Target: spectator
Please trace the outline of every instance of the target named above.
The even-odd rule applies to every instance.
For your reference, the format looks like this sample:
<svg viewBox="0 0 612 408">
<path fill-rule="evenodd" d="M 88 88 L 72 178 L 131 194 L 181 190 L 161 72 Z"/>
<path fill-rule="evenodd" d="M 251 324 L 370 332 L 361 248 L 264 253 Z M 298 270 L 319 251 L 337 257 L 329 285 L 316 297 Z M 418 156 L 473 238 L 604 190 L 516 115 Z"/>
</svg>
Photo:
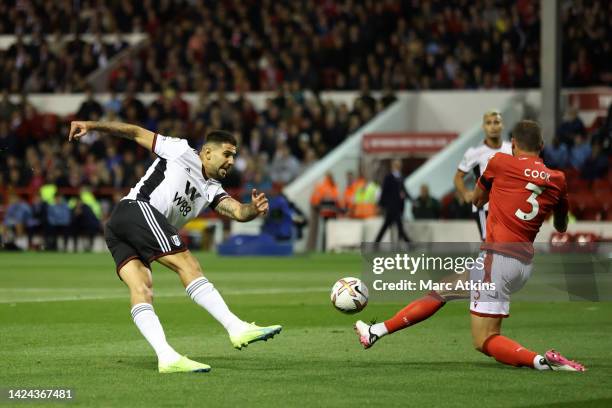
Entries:
<svg viewBox="0 0 612 408">
<path fill-rule="evenodd" d="M 289 151 L 288 147 L 284 143 L 280 143 L 276 150 L 274 158 L 270 166 L 270 177 L 273 183 L 279 183 L 285 185 L 287 184 L 297 177 L 301 170 L 301 166 L 299 162 Z"/>
<path fill-rule="evenodd" d="M 385 216 L 384 222 L 379 231 L 375 240 L 376 243 L 380 243 L 387 229 L 393 224 L 397 226 L 399 238 L 406 242 L 411 242 L 403 227 L 403 214 L 406 199 L 410 197 L 404 186 L 404 178 L 401 172 L 402 168 L 402 162 L 398 159 L 391 160 L 390 173 L 385 176 L 379 201 L 379 205 L 384 212 Z"/>
<path fill-rule="evenodd" d="M 586 180 L 590 181 L 604 177 L 607 173 L 608 169 L 608 157 L 603 153 L 601 143 L 592 143 L 590 155 L 585 161 L 581 168 L 581 177 Z"/>
<path fill-rule="evenodd" d="M 17 136 L 14 131 L 10 128 L 10 124 L 8 120 L 0 119 L 0 154 L 7 155 L 14 155 L 18 153 L 18 140 Z M 0 172 L 4 169 L 0 168 Z"/>
<path fill-rule="evenodd" d="M 270 193 L 269 200 L 269 210 L 268 214 L 265 218 L 262 227 L 262 232 L 270 235 L 279 241 L 287 241 L 292 239 L 293 235 L 293 211 L 287 198 L 282 194 L 280 186 L 276 186 Z"/>
<path fill-rule="evenodd" d="M 98 219 L 90 207 L 82 201 L 80 197 L 76 197 L 73 208 L 71 212 L 71 216 L 72 220 L 70 224 L 70 229 L 73 241 L 73 246 L 75 253 L 78 248 L 78 241 L 79 237 L 84 237 L 87 239 L 84 245 L 84 249 L 87 253 L 92 250 L 95 236 L 101 232 L 101 226 Z"/>
<path fill-rule="evenodd" d="M 323 228 L 323 250 L 325 250 L 325 224 L 328 219 L 335 218 L 342 212 L 341 199 L 338 189 L 332 174 L 328 171 L 322 181 L 315 186 L 310 199 L 311 211 L 313 222 L 311 227 L 308 248 L 315 249 L 319 228 Z M 320 226 L 319 219 L 323 222 Z"/>
<path fill-rule="evenodd" d="M 244 185 L 243 191 L 244 191 L 243 197 L 243 201 L 246 202 L 251 199 L 251 193 L 252 189 L 256 189 L 259 192 L 263 192 L 267 193 L 273 190 L 272 182 L 269 177 L 264 173 L 262 169 L 256 168 L 253 174 L 252 179 L 247 181 Z"/>
<path fill-rule="evenodd" d="M 560 138 L 560 142 L 565 144 L 569 147 L 573 146 L 575 135 L 579 135 L 586 136 L 586 129 L 583 122 L 578 115 L 578 110 L 574 107 L 570 107 L 566 112 L 566 114 L 559 128 L 558 134 Z"/>
<path fill-rule="evenodd" d="M 2 225 L 2 240 L 4 249 L 11 250 L 20 250 L 24 249 L 20 241 L 24 241 L 27 224 L 32 214 L 30 206 L 20 197 L 12 191 L 8 197 L 8 204 Z"/>
<path fill-rule="evenodd" d="M 47 218 L 46 249 L 54 251 L 58 251 L 58 239 L 61 235 L 63 238 L 63 250 L 67 252 L 68 248 L 69 229 L 71 222 L 71 211 L 62 195 L 58 194 L 54 197 L 54 202 L 47 207 Z"/>
<path fill-rule="evenodd" d="M 413 201 L 412 209 L 414 218 L 417 219 L 438 219 L 440 216 L 440 205 L 438 200 L 429 195 L 429 189 L 428 185 L 424 184 L 420 188 L 420 194 L 418 198 Z"/>
<path fill-rule="evenodd" d="M 546 166 L 552 169 L 566 169 L 569 165 L 569 154 L 567 146 L 561 142 L 559 136 L 555 136 L 551 145 L 545 146 L 543 150 L 543 156 L 544 162 Z"/>
<path fill-rule="evenodd" d="M 110 93 L 109 99 L 105 102 L 104 107 L 105 112 L 107 116 L 113 118 L 119 115 L 122 105 L 121 99 L 117 95 L 116 91 L 111 88 Z"/>
<path fill-rule="evenodd" d="M 464 197 L 459 191 L 455 190 L 452 199 L 448 205 L 447 210 L 447 217 L 450 219 L 472 219 L 472 212 L 471 203 L 465 202 Z"/>
<path fill-rule="evenodd" d="M 9 95 L 8 89 L 2 89 L 2 97 L 0 101 L 0 121 L 7 121 L 11 119 L 13 114 L 17 109 L 17 106 L 11 102 Z"/>
<path fill-rule="evenodd" d="M 45 230 L 47 229 L 46 223 L 47 219 L 46 210 L 47 205 L 41 200 L 40 195 L 36 194 L 32 197 L 31 210 L 31 215 L 26 224 L 28 239 L 28 248 L 33 249 L 42 245 L 34 245 L 34 236 L 37 235 L 44 237 Z"/>
<path fill-rule="evenodd" d="M 570 165 L 574 168 L 580 170 L 591 155 L 591 147 L 587 139 L 581 134 L 576 134 L 574 137 L 574 145 L 570 150 L 569 159 Z"/>
<path fill-rule="evenodd" d="M 378 183 L 372 180 L 365 178 L 362 184 L 357 187 L 355 193 L 354 204 L 350 210 L 349 215 L 354 218 L 363 219 L 374 217 L 378 214 L 378 208 L 377 203 L 381 193 L 381 189 Z"/>
<path fill-rule="evenodd" d="M 86 87 L 85 92 L 86 98 L 81 104 L 76 114 L 77 119 L 82 120 L 98 120 L 102 117 L 104 112 L 101 104 L 95 100 L 93 95 L 93 91 L 91 87 Z"/>
<path fill-rule="evenodd" d="M 365 179 L 361 175 L 356 179 L 353 171 L 348 171 L 346 174 L 346 186 L 345 190 L 343 194 L 342 205 L 345 210 L 352 215 L 355 198 L 355 194 L 358 188 L 359 188 L 365 184 Z"/>
</svg>

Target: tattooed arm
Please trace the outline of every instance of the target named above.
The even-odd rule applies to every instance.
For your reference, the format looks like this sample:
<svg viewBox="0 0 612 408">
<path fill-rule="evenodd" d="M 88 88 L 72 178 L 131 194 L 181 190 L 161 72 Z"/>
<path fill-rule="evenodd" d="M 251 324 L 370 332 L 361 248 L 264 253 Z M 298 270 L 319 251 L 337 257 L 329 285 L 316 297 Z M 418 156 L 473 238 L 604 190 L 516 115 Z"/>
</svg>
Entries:
<svg viewBox="0 0 612 408">
<path fill-rule="evenodd" d="M 252 191 L 252 202 L 248 204 L 242 203 L 230 197 L 221 200 L 214 209 L 218 213 L 240 222 L 246 222 L 251 220 L 262 214 L 266 214 L 268 210 L 268 201 L 264 193 L 258 194 L 254 188 Z"/>
</svg>

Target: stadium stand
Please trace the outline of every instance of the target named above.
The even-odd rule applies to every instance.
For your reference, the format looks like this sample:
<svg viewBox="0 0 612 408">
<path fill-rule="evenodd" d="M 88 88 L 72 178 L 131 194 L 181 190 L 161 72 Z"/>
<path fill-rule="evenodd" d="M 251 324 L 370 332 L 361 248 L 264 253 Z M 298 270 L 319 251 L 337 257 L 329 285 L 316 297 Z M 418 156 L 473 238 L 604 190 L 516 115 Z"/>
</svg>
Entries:
<svg viewBox="0 0 612 408">
<path fill-rule="evenodd" d="M 69 197 L 80 197 L 85 205 L 98 206 L 102 222 L 121 192 L 139 180 L 151 159 L 148 153 L 123 141 L 91 135 L 78 145 L 68 144 L 64 139 L 70 119 L 116 119 L 135 123 L 158 132 L 188 139 L 198 149 L 208 128 L 225 128 L 235 133 L 242 149 L 227 187 L 239 191 L 243 186 L 271 188 L 272 183 L 286 184 L 396 99 L 392 90 L 522 88 L 539 87 L 539 15 L 531 1 L 426 2 L 418 5 L 408 1 L 330 1 L 276 2 L 271 0 L 240 2 L 121 1 L 95 2 L 14 1 L 0 3 L 0 33 L 14 37 L 10 46 L 0 50 L 0 191 L 2 203 L 8 204 L 10 191 L 15 191 L 31 206 L 44 186 L 54 186 Z M 569 110 L 553 144 L 547 146 L 543 157 L 548 164 L 566 172 L 575 216 L 586 220 L 612 219 L 612 172 L 610 166 L 612 115 L 588 129 L 576 113 Z M 609 65 L 611 29 L 605 18 L 612 9 L 612 2 L 594 1 L 563 4 L 562 13 L 564 37 L 563 70 L 564 84 L 577 87 L 612 83 Z M 28 93 L 84 92 L 87 98 L 73 115 L 63 116 L 37 111 L 28 100 Z M 149 41 L 137 53 L 114 68 L 107 68 L 108 61 L 130 46 L 122 37 L 133 32 L 146 33 Z M 360 90 L 353 106 L 320 101 L 316 93 L 323 89 Z M 101 101 L 86 82 L 86 76 L 99 69 L 109 69 L 109 99 Z M 451 193 L 440 198 L 442 218 L 463 218 L 465 205 Z M 260 111 L 255 108 L 246 91 L 272 90 L 275 94 Z M 158 98 L 148 105 L 138 98 L 141 91 L 157 93 Z M 199 93 L 199 100 L 192 105 L 181 97 L 187 91 Z M 94 192 L 100 202 L 83 199 L 82 186 Z M 9 93 L 21 95 L 19 103 L 10 102 Z M 65 25 L 65 15 L 80 15 Z M 383 90 L 380 97 L 375 98 L 371 90 Z M 230 100 L 226 93 L 231 91 L 238 97 Z M 0 211 L 0 218 L 7 210 L 7 204 Z M 572 24 L 578 19 L 586 24 Z"/>
<path fill-rule="evenodd" d="M 18 45 L 0 53 L 0 72 L 17 74 L 2 77 L 11 91 L 21 90 L 26 83 L 34 92 L 83 91 L 82 78 L 123 47 L 120 36 L 111 45 L 99 40 L 101 33 L 147 33 L 149 44 L 134 58 L 130 56 L 112 72 L 111 87 L 122 93 L 130 86 L 133 91 L 160 92 L 169 85 L 181 91 L 241 91 L 276 90 L 285 82 L 298 89 L 320 89 L 355 90 L 367 87 L 374 89 L 456 89 L 529 88 L 539 86 L 539 18 L 536 5 L 529 1 L 491 0 L 419 3 L 394 0 L 357 2 L 349 1 L 328 1 L 278 2 L 269 0 L 242 2 L 119 1 L 106 3 L 91 0 L 80 2 L 22 1 L 3 2 L 0 12 L 0 33 L 35 36 L 25 49 Z M 562 15 L 565 44 L 563 58 L 564 86 L 585 86 L 612 83 L 612 73 L 609 69 L 611 28 L 606 19 L 612 6 L 606 1 L 564 3 Z M 78 37 L 71 42 L 43 40 L 41 33 L 56 33 L 58 39 L 65 33 L 92 33 L 98 38 L 93 45 L 80 45 Z M 77 13 L 78 19 L 64 17 Z"/>
</svg>

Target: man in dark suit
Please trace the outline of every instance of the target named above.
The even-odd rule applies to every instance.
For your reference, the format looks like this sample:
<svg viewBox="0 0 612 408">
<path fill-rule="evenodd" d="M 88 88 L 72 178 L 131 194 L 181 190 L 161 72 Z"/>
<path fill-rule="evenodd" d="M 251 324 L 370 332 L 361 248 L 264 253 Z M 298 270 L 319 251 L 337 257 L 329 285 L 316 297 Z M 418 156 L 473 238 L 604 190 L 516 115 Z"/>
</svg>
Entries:
<svg viewBox="0 0 612 408">
<path fill-rule="evenodd" d="M 402 166 L 402 161 L 394 158 L 391 162 L 391 172 L 385 176 L 383 183 L 379 205 L 385 213 L 385 218 L 384 223 L 377 235 L 376 242 L 379 243 L 389 226 L 396 224 L 400 238 L 406 242 L 411 242 L 403 228 L 402 217 L 404 209 L 405 199 L 410 197 L 404 186 L 404 178 L 401 172 Z"/>
</svg>

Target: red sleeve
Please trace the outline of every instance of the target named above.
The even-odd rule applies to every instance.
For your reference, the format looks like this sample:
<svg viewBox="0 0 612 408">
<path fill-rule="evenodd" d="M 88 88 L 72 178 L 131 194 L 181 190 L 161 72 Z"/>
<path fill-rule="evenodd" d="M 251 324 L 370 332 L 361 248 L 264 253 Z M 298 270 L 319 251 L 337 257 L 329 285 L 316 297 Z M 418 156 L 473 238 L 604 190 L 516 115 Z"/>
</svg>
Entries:
<svg viewBox="0 0 612 408">
<path fill-rule="evenodd" d="M 477 182 L 478 186 L 484 191 L 490 191 L 495 177 L 496 168 L 498 167 L 498 163 L 501 159 L 499 155 L 495 154 L 489 161 L 485 170 L 483 174 L 479 178 Z"/>
</svg>

